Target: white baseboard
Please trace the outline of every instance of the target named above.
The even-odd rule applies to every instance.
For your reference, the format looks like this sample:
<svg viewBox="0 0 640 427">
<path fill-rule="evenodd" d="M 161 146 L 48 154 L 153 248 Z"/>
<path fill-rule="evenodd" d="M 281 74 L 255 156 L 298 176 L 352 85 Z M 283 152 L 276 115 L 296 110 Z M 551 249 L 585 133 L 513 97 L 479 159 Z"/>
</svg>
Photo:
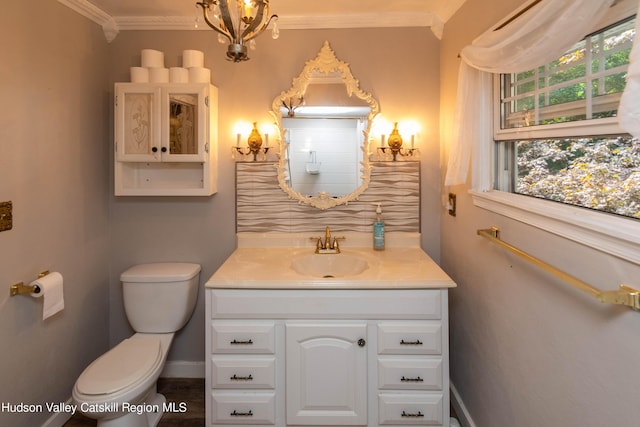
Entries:
<svg viewBox="0 0 640 427">
<path fill-rule="evenodd" d="M 454 384 L 450 382 L 450 392 L 451 398 L 450 400 L 454 410 L 456 412 L 457 418 L 461 426 L 462 427 L 476 427 L 476 426 L 463 402 L 460 395 L 457 390 Z"/>
<path fill-rule="evenodd" d="M 205 361 L 199 361 L 195 362 L 189 361 L 167 361 L 160 377 L 165 378 L 205 378 Z"/>
</svg>

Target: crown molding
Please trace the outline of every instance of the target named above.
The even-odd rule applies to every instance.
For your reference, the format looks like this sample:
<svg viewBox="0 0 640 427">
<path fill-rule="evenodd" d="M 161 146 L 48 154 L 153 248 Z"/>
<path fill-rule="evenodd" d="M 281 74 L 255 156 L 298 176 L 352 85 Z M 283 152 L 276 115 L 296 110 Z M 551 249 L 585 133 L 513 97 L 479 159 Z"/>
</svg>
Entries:
<svg viewBox="0 0 640 427">
<path fill-rule="evenodd" d="M 108 42 L 113 41 L 119 32 L 119 30 L 116 20 L 101 9 L 91 3 L 87 0 L 58 0 L 58 2 L 66 6 L 96 23 L 101 26 Z"/>
<path fill-rule="evenodd" d="M 281 29 L 323 29 L 356 28 L 407 27 L 430 27 L 437 38 L 441 39 L 444 24 L 438 16 L 430 13 L 398 13 L 372 14 L 328 14 L 307 16 L 299 15 L 280 16 L 277 23 Z M 208 26 L 199 18 L 197 27 L 194 17 L 184 16 L 111 16 L 87 0 L 57 0 L 61 3 L 102 26 L 107 41 L 111 42 L 120 31 L 133 30 L 209 30 Z"/>
</svg>

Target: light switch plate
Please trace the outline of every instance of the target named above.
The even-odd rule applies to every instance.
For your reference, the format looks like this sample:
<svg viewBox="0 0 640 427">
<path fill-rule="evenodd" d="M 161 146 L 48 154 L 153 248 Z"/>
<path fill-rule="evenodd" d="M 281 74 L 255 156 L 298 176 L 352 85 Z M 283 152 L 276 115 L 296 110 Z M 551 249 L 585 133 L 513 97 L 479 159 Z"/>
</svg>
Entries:
<svg viewBox="0 0 640 427">
<path fill-rule="evenodd" d="M 12 201 L 6 201 L 4 202 L 0 202 L 0 232 L 12 229 Z"/>
<path fill-rule="evenodd" d="M 457 208 L 456 203 L 456 194 L 452 193 L 448 193 L 448 214 L 455 217 L 457 212 L 456 211 Z"/>
</svg>

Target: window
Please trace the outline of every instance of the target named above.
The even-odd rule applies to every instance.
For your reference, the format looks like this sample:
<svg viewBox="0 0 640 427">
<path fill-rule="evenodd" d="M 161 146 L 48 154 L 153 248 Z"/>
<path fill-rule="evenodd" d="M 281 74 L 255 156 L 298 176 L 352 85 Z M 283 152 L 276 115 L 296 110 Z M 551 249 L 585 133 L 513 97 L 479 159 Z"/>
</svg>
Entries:
<svg viewBox="0 0 640 427">
<path fill-rule="evenodd" d="M 629 56 L 635 33 L 635 19 L 628 19 L 590 35 L 570 49 L 565 55 L 549 64 L 521 73 L 503 74 L 496 78 L 499 89 L 499 122 L 495 133 L 496 147 L 494 189 L 530 196 L 621 215 L 640 220 L 640 141 L 619 132 L 615 118 L 620 97 L 624 89 Z M 526 129 L 526 138 L 521 136 Z"/>
<path fill-rule="evenodd" d="M 479 145 L 473 157 L 473 188 L 470 192 L 476 206 L 640 265 L 639 170 L 640 142 L 633 139 L 619 127 L 616 112 L 633 37 L 634 16 L 638 6 L 636 1 L 619 0 L 606 18 L 594 27 L 596 31 L 558 60 L 528 72 L 495 77 L 494 84 L 495 103 L 493 127 L 494 141 Z M 602 185 L 588 187 L 588 182 L 607 174 L 609 183 Z"/>
</svg>

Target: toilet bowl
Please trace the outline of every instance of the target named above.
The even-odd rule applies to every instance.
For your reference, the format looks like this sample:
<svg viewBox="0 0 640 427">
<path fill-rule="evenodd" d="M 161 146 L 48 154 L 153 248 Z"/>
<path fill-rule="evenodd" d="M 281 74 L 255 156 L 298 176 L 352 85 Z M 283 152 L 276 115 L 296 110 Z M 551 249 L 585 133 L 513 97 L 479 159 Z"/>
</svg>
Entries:
<svg viewBox="0 0 640 427">
<path fill-rule="evenodd" d="M 72 397 L 80 412 L 90 418 L 96 419 L 98 427 L 155 427 L 162 416 L 166 400 L 157 390 L 157 381 L 163 369 L 175 332 L 183 327 L 191 317 L 196 302 L 200 268 L 198 264 L 176 263 L 157 263 L 134 266 L 121 275 L 127 317 L 136 333 L 124 340 L 90 364 L 81 374 L 73 388 Z"/>
</svg>

